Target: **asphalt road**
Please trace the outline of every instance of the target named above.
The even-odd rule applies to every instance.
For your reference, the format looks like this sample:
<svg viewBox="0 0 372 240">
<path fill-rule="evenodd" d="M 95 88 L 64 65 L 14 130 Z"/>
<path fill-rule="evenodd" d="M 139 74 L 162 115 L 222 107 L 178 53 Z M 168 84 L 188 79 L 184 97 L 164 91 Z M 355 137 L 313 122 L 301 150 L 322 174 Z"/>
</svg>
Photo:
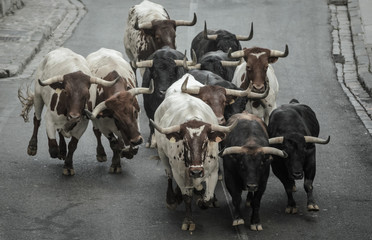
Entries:
<svg viewBox="0 0 372 240">
<path fill-rule="evenodd" d="M 90 125 L 80 141 L 74 156 L 75 177 L 62 176 L 63 161 L 49 158 L 44 122 L 39 133 L 39 153 L 33 157 L 27 156 L 27 145 L 32 132 L 32 123 L 25 123 L 19 115 L 21 107 L 17 97 L 17 90 L 20 84 L 32 79 L 0 80 L 0 147 L 0 239 L 187 239 L 372 239 L 371 219 L 372 215 L 372 140 L 337 81 L 334 63 L 331 54 L 330 16 L 326 1 L 318 0 L 310 1 L 272 0 L 258 1 L 228 0 L 183 1 L 159 0 L 173 19 L 191 19 L 194 11 L 199 18 L 195 27 L 177 27 L 177 49 L 182 52 L 189 51 L 193 37 L 203 29 L 204 19 L 212 30 L 222 28 L 238 34 L 249 34 L 250 22 L 254 22 L 254 37 L 250 42 L 242 42 L 243 47 L 258 46 L 284 51 L 285 44 L 289 45 L 289 56 L 273 64 L 280 86 L 278 104 L 283 104 L 294 98 L 312 107 L 318 117 L 321 126 L 320 137 L 332 136 L 329 145 L 317 145 L 317 173 L 314 184 L 314 193 L 320 208 L 320 212 L 308 212 L 306 208 L 306 194 L 302 187 L 302 181 L 298 181 L 295 197 L 300 211 L 297 215 L 288 215 L 284 213 L 287 200 L 284 189 L 278 179 L 271 174 L 266 191 L 261 202 L 261 220 L 264 230 L 260 232 L 249 231 L 249 210 L 245 210 L 246 226 L 233 229 L 228 198 L 221 181 L 217 186 L 216 193 L 220 207 L 203 211 L 192 205 L 196 229 L 192 234 L 180 230 L 185 208 L 181 204 L 176 211 L 169 211 L 165 206 L 166 178 L 161 163 L 153 158 L 158 154 L 155 149 L 148 149 L 142 144 L 138 154 L 132 160 L 122 159 L 123 173 L 118 175 L 108 174 L 110 163 L 98 163 L 95 159 L 95 139 Z M 84 0 L 88 12 L 64 46 L 84 56 L 103 47 L 115 49 L 124 53 L 123 38 L 128 9 L 139 1 L 102 1 Z M 144 110 L 141 114 L 141 128 L 144 139 L 149 135 L 148 122 Z M 104 140 L 109 159 L 113 155 Z"/>
</svg>

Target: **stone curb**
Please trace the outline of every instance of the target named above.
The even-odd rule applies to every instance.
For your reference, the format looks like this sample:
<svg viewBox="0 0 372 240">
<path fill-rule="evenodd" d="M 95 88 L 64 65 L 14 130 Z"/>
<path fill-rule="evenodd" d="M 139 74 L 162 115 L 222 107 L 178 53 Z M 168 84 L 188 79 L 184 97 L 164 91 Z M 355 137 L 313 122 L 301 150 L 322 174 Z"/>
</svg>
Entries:
<svg viewBox="0 0 372 240">
<path fill-rule="evenodd" d="M 20 74 L 28 64 L 40 50 L 45 41 L 52 37 L 58 27 L 66 21 L 71 22 L 66 25 L 71 25 L 75 20 L 75 18 L 80 18 L 85 14 L 84 5 L 80 2 L 75 0 L 69 1 L 47 0 L 28 0 L 22 9 L 17 10 L 14 15 L 10 15 L 0 19 L 0 78 L 5 78 L 14 76 Z M 84 14 L 79 14 L 82 10 Z M 73 12 L 72 16 L 71 18 L 71 12 Z"/>
<path fill-rule="evenodd" d="M 365 45 L 364 38 L 364 31 L 362 27 L 362 22 L 360 13 L 359 2 L 358 0 L 348 0 L 348 9 L 351 26 L 352 40 L 353 40 L 355 57 L 356 63 L 357 64 L 358 78 L 362 85 L 372 98 L 372 78 L 371 67 L 367 50 Z"/>
</svg>

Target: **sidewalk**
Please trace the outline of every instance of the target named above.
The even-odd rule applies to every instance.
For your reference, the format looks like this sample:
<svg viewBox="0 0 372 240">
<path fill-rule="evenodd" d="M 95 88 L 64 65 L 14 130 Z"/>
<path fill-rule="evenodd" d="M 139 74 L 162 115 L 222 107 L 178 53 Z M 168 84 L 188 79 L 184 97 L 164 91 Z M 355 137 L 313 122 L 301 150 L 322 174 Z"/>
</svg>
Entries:
<svg viewBox="0 0 372 240">
<path fill-rule="evenodd" d="M 76 19 L 82 17 L 80 13 L 84 7 L 79 1 L 43 0 L 27 0 L 22 8 L 15 11 L 13 15 L 10 15 L 0 18 L 0 79 L 14 76 L 21 73 L 25 67 L 40 49 L 44 42 L 55 34 L 55 31 L 61 23 L 65 24 L 64 29 L 61 29 L 58 34 L 62 34 L 70 29 L 70 25 L 74 23 Z"/>
<path fill-rule="evenodd" d="M 372 60 L 372 0 L 348 0 L 348 8 L 349 16 L 351 24 L 351 30 L 354 47 L 355 58 L 357 66 L 358 72 L 358 79 L 361 83 L 370 96 L 372 96 L 372 68 L 371 64 Z"/>
</svg>

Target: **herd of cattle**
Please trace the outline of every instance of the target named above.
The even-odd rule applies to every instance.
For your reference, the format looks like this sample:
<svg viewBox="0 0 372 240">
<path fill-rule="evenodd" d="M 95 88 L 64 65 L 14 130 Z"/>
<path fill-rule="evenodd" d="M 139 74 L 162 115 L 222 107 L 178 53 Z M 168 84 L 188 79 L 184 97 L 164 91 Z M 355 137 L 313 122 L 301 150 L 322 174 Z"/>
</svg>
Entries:
<svg viewBox="0 0 372 240">
<path fill-rule="evenodd" d="M 125 60 L 119 51 L 103 48 L 84 57 L 66 48 L 59 48 L 48 53 L 37 69 L 34 93 L 24 93 L 19 89 L 18 95 L 23 107 L 22 116 L 27 120 L 30 109 L 34 106 L 33 133 L 26 152 L 33 157 L 37 152 L 37 141 L 43 107 L 46 107 L 45 119 L 50 157 L 64 160 L 63 175 L 74 175 L 73 156 L 80 138 L 86 130 L 90 119 L 93 124 L 93 130 L 97 139 L 96 158 L 100 163 L 108 160 L 101 141 L 102 134 L 108 139 L 113 153 L 112 162 L 109 172 L 121 173 L 120 158 L 133 158 L 143 141 L 139 126 L 139 116 L 140 106 L 137 99 L 137 94 L 143 94 L 145 111 L 149 119 L 150 135 L 145 146 L 156 148 L 168 176 L 168 185 L 166 197 L 167 207 L 173 209 L 183 201 L 186 206 L 186 214 L 181 229 L 193 231 L 195 227 L 191 211 L 192 195 L 196 194 L 196 204 L 203 209 L 215 206 L 216 199 L 214 192 L 220 176 L 219 157 L 223 158 L 224 180 L 234 206 L 233 226 L 244 224 L 243 216 L 240 209 L 242 191 L 247 190 L 246 205 L 252 208 L 250 228 L 258 231 L 262 230 L 259 215 L 260 202 L 266 187 L 271 165 L 273 172 L 283 184 L 288 197 L 288 202 L 285 212 L 294 214 L 298 210 L 292 194 L 296 190 L 295 180 L 304 178 L 304 188 L 307 194 L 307 207 L 310 212 L 319 210 L 312 193 L 316 159 L 315 144 L 327 144 L 331 138 L 319 139 L 319 124 L 312 109 L 294 99 L 288 104 L 276 107 L 276 98 L 279 88 L 278 82 L 271 64 L 288 55 L 288 46 L 282 51 L 256 47 L 242 49 L 239 41 L 249 41 L 253 36 L 253 23 L 249 36 L 236 35 L 224 30 L 212 31 L 205 28 L 193 40 L 191 46 L 192 60 L 188 61 L 184 54 L 176 50 L 175 39 L 176 26 L 193 26 L 197 21 L 195 13 L 193 21 L 171 20 L 166 10 L 160 5 L 146 0 L 130 9 L 124 36 L 124 46 L 131 63 Z M 137 87 L 136 68 L 141 68 L 142 87 Z M 72 139 L 66 147 L 65 137 Z M 177 185 L 173 189 L 173 178 Z M 56 132 L 59 136 L 59 144 L 56 138 Z"/>
</svg>

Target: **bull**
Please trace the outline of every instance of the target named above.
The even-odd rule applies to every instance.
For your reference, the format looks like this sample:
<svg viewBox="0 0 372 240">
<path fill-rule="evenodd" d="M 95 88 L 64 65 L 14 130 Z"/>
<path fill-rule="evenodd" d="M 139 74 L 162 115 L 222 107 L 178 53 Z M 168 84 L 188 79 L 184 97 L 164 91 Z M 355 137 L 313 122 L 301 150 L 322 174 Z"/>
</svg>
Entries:
<svg viewBox="0 0 372 240">
<path fill-rule="evenodd" d="M 127 55 L 131 61 L 137 60 L 139 61 L 146 60 L 154 52 L 164 46 L 168 46 L 173 49 L 176 49 L 176 45 L 175 41 L 176 35 L 176 27 L 181 26 L 194 26 L 197 20 L 195 12 L 194 17 L 192 21 L 176 20 L 171 20 L 167 12 L 163 6 L 150 1 L 144 0 L 139 4 L 134 6 L 129 9 L 128 17 L 124 37 L 124 46 Z"/>
<path fill-rule="evenodd" d="M 184 62 L 185 55 L 182 53 L 167 46 L 166 46 L 156 51 L 150 56 L 148 60 L 144 61 L 140 61 L 135 63 L 137 68 L 145 68 L 142 83 L 142 87 L 148 88 L 152 79 L 154 82 L 154 92 L 149 95 L 143 95 L 144 105 L 145 110 L 146 114 L 149 119 L 154 119 L 154 114 L 159 105 L 161 104 L 165 97 L 166 90 L 176 81 L 183 76 L 186 72 L 183 66 Z M 150 131 L 150 135 L 146 144 L 146 147 L 155 147 L 154 130 L 153 126 L 149 123 Z"/>
<path fill-rule="evenodd" d="M 273 173 L 277 176 L 282 183 L 285 189 L 287 195 L 288 201 L 285 211 L 287 213 L 295 214 L 298 210 L 293 195 L 296 190 L 295 180 L 304 179 L 304 188 L 307 194 L 307 207 L 308 211 L 318 211 L 319 209 L 313 195 L 313 182 L 315 177 L 316 167 L 316 149 L 315 144 L 326 144 L 330 141 L 330 137 L 323 139 L 318 137 L 320 129 L 318 121 L 314 112 L 310 107 L 304 104 L 300 104 L 297 100 L 293 99 L 289 104 L 284 104 L 273 111 L 270 117 L 268 129 L 268 133 L 270 137 L 270 144 L 288 153 L 288 158 L 284 159 L 280 157 L 275 156 L 271 164 Z"/>
<path fill-rule="evenodd" d="M 263 230 L 259 214 L 261 200 L 266 188 L 267 183 L 270 171 L 270 162 L 273 156 L 287 157 L 285 152 L 269 146 L 269 142 L 266 124 L 261 119 L 254 115 L 245 112 L 233 115 L 228 121 L 227 126 L 231 125 L 233 122 L 237 121 L 237 125 L 226 137 L 224 142 L 225 148 L 221 153 L 223 157 L 223 162 L 225 181 L 228 191 L 232 198 L 232 202 L 234 207 L 233 226 L 244 225 L 244 220 L 240 208 L 242 191 L 247 190 L 246 207 L 252 207 L 252 211 L 250 223 L 250 230 L 259 231 Z"/>
<path fill-rule="evenodd" d="M 113 152 L 112 162 L 109 173 L 119 173 L 122 171 L 120 157 L 124 156 L 131 159 L 138 152 L 138 145 L 143 142 L 139 129 L 139 119 L 140 107 L 136 97 L 139 94 L 151 94 L 153 91 L 153 84 L 150 84 L 150 88 L 136 88 L 135 79 L 135 75 L 129 63 L 123 59 L 122 54 L 115 50 L 102 48 L 97 51 L 90 54 L 86 57 L 91 72 L 96 76 L 108 81 L 112 81 L 118 78 L 118 83 L 107 88 L 99 83 L 96 89 L 97 97 L 94 109 L 92 113 L 88 110 L 86 110 L 93 123 L 93 130 L 97 140 L 96 157 L 99 162 L 107 161 L 107 156 L 101 141 L 102 133 L 109 140 L 111 148 Z"/>
<path fill-rule="evenodd" d="M 237 51 L 242 49 L 241 45 L 239 41 L 250 41 L 253 37 L 253 23 L 251 23 L 251 30 L 249 36 L 237 35 L 231 33 L 231 32 L 224 30 L 213 30 L 207 29 L 206 21 L 204 25 L 204 30 L 197 34 L 192 41 L 191 48 L 191 52 L 193 49 L 196 53 L 197 59 L 201 59 L 205 54 L 209 52 L 221 50 L 223 52 L 228 52 L 230 48 L 234 51 Z"/>
<path fill-rule="evenodd" d="M 203 195 L 197 201 L 199 207 L 206 208 L 215 201 L 214 192 L 218 179 L 218 144 L 224 137 L 234 126 L 227 127 L 219 126 L 216 118 L 211 108 L 201 100 L 181 92 L 176 92 L 167 96 L 156 111 L 154 121 L 151 121 L 157 131 L 155 131 L 155 136 L 157 143 L 157 148 L 159 156 L 165 168 L 168 179 L 167 197 L 166 200 L 168 208 L 174 209 L 183 198 L 186 208 L 186 215 L 182 224 L 182 230 L 187 230 L 191 231 L 195 230 L 195 224 L 192 215 L 191 205 L 194 189 Z M 177 184 L 176 193 L 174 191 L 172 183 L 173 176 Z M 205 184 L 205 189 L 203 189 L 203 181 Z"/>
<path fill-rule="evenodd" d="M 45 114 L 46 124 L 46 128 L 48 139 L 49 153 L 52 158 L 58 158 L 64 160 L 63 175 L 74 175 L 75 171 L 73 167 L 73 155 L 77 147 L 78 141 L 87 128 L 88 120 L 85 116 L 84 109 L 87 107 L 92 109 L 92 104 L 95 100 L 95 92 L 90 90 L 91 84 L 98 84 L 108 87 L 114 85 L 118 80 L 106 81 L 100 78 L 92 76 L 85 58 L 66 48 L 59 48 L 48 53 L 39 65 L 36 75 L 34 94 L 29 96 L 26 102 L 23 101 L 24 107 L 23 112 L 28 114 L 33 105 L 35 109 L 33 121 L 34 126 L 33 133 L 29 142 L 27 153 L 31 156 L 37 155 L 37 136 L 41 121 L 41 115 L 45 104 L 47 109 Z M 72 138 L 68 145 L 68 153 L 66 147 L 65 137 Z M 58 132 L 59 138 L 59 145 L 56 139 L 56 132 Z M 19 97 L 22 103 L 22 96 Z M 25 120 L 28 117 L 24 115 Z"/>
<path fill-rule="evenodd" d="M 249 100 L 246 105 L 246 109 L 247 111 L 264 119 L 265 123 L 268 124 L 270 114 L 276 107 L 276 99 L 279 89 L 279 84 L 273 68 L 271 64 L 275 63 L 280 58 L 288 57 L 288 47 L 286 44 L 285 52 L 256 47 L 250 48 L 245 48 L 241 50 L 233 52 L 229 52 L 229 57 L 238 59 L 243 58 L 245 61 L 237 66 L 232 82 L 237 86 L 245 90 L 251 83 L 253 87 L 252 92 L 260 93 L 264 92 L 270 86 L 269 94 L 266 98 L 258 100 Z M 223 65 L 231 66 L 238 63 L 232 62 L 223 62 Z"/>
</svg>

